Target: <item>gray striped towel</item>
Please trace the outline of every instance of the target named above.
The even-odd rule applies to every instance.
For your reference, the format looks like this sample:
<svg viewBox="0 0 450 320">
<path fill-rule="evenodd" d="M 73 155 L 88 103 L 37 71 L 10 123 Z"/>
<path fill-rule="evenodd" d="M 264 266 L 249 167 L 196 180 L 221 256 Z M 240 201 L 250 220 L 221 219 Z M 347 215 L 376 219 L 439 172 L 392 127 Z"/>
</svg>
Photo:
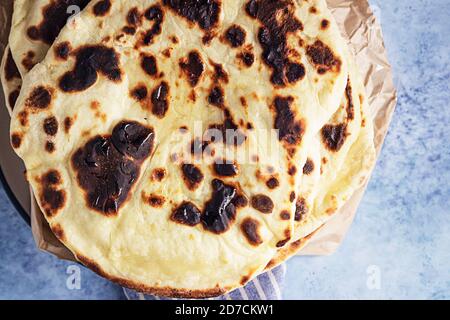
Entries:
<svg viewBox="0 0 450 320">
<path fill-rule="evenodd" d="M 283 264 L 261 275 L 248 283 L 245 287 L 237 289 L 229 293 L 219 297 L 210 300 L 282 300 L 282 292 L 281 294 L 286 272 L 286 266 Z M 176 300 L 174 299 L 143 294 L 132 290 L 124 288 L 124 293 L 128 300 Z"/>
</svg>

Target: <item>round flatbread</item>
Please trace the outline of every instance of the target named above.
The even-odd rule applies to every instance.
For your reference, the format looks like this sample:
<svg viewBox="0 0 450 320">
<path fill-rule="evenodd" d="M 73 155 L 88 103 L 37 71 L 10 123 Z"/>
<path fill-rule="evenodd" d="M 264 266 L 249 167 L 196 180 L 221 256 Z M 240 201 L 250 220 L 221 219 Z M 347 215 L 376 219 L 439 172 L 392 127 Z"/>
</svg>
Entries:
<svg viewBox="0 0 450 320">
<path fill-rule="evenodd" d="M 41 64 L 36 65 L 26 77 L 12 118 L 11 137 L 13 146 L 26 163 L 28 178 L 37 196 L 39 204 L 56 235 L 83 263 L 100 274 L 123 285 L 147 292 L 172 296 L 195 297 L 214 296 L 244 284 L 262 270 L 280 247 L 292 238 L 296 198 L 310 142 L 329 117 L 337 111 L 348 77 L 345 44 L 323 0 L 297 3 L 293 1 L 236 1 L 232 3 L 216 1 L 117 1 L 94 1 L 65 27 Z M 235 136 L 219 137 L 227 130 Z"/>
</svg>

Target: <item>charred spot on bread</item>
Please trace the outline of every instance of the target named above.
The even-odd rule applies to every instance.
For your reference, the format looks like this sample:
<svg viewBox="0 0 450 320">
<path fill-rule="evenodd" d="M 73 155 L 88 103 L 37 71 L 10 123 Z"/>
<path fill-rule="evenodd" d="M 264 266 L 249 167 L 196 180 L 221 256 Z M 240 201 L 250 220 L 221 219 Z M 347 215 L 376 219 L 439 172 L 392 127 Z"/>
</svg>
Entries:
<svg viewBox="0 0 450 320">
<path fill-rule="evenodd" d="M 8 102 L 11 109 L 13 110 L 18 98 L 20 94 L 20 89 L 15 89 L 17 90 L 13 90 L 8 96 Z"/>
<path fill-rule="evenodd" d="M 94 15 L 98 17 L 102 17 L 107 15 L 111 8 L 111 1 L 109 0 L 100 0 L 94 5 L 93 10 Z"/>
<path fill-rule="evenodd" d="M 324 74 L 329 71 L 334 72 L 339 72 L 341 67 L 342 62 L 334 53 L 331 48 L 318 39 L 311 45 L 307 46 L 306 53 L 309 58 L 312 62 L 316 68 L 319 74 Z"/>
<path fill-rule="evenodd" d="M 144 160 L 148 158 L 153 151 L 154 143 L 154 130 L 134 121 L 122 121 L 115 126 L 111 135 L 97 136 L 93 138 L 75 152 L 72 158 L 72 166 L 76 174 L 78 184 L 85 193 L 85 201 L 89 208 L 106 216 L 115 216 L 119 213 L 119 209 L 125 204 L 133 187 L 140 176 L 140 169 Z"/>
<path fill-rule="evenodd" d="M 225 118 L 223 123 L 210 125 L 206 135 L 208 140 L 214 143 L 223 143 L 229 145 L 239 146 L 243 144 L 247 140 L 247 136 L 245 134 L 238 126 L 234 121 L 229 110 L 227 108 L 223 108 Z"/>
<path fill-rule="evenodd" d="M 272 213 L 274 208 L 274 204 L 271 198 L 267 196 L 262 194 L 260 194 L 252 196 L 250 201 L 253 208 L 264 214 L 268 214 Z"/>
<path fill-rule="evenodd" d="M 322 141 L 329 150 L 336 152 L 340 150 L 344 144 L 345 140 L 347 136 L 347 125 L 342 123 L 336 125 L 328 124 L 323 127 L 321 131 Z"/>
<path fill-rule="evenodd" d="M 103 45 L 87 45 L 89 46 L 80 47 L 71 54 L 75 56 L 76 61 L 73 70 L 67 72 L 59 79 L 59 86 L 62 91 L 69 93 L 84 91 L 94 85 L 98 78 L 98 75 L 101 74 L 109 80 L 114 82 L 118 82 L 122 80 L 122 72 L 119 65 L 119 54 L 112 48 L 107 47 Z"/>
<path fill-rule="evenodd" d="M 22 143 L 23 135 L 20 133 L 16 133 L 18 132 L 11 134 L 11 145 L 12 145 L 14 149 L 19 149 Z"/>
<path fill-rule="evenodd" d="M 67 60 L 71 51 L 71 47 L 70 42 L 66 41 L 56 45 L 54 48 L 55 56 L 59 59 L 63 60 Z"/>
<path fill-rule="evenodd" d="M 66 134 L 68 134 L 70 130 L 73 125 L 74 120 L 70 117 L 66 117 L 64 120 L 64 130 Z"/>
<path fill-rule="evenodd" d="M 246 239 L 250 244 L 254 246 L 258 246 L 263 243 L 263 242 L 262 238 L 259 232 L 260 224 L 258 221 L 252 218 L 248 217 L 249 218 L 245 218 L 241 224 L 241 230 L 243 233 Z"/>
<path fill-rule="evenodd" d="M 127 24 L 134 27 L 139 26 L 142 24 L 142 20 L 143 16 L 137 7 L 132 7 L 128 12 L 126 18 Z"/>
<path fill-rule="evenodd" d="M 244 29 L 238 25 L 231 25 L 225 32 L 225 38 L 229 45 L 234 48 L 237 48 L 241 46 L 245 43 L 246 37 L 246 33 Z"/>
<path fill-rule="evenodd" d="M 152 76 L 150 77 L 155 77 L 158 73 L 157 63 L 155 57 L 151 55 L 147 54 L 141 54 L 141 67 L 147 75 Z"/>
<path fill-rule="evenodd" d="M 22 127 L 27 127 L 29 124 L 29 114 L 28 110 L 24 110 L 19 112 L 17 117 L 18 117 L 19 122 Z"/>
<path fill-rule="evenodd" d="M 282 240 L 278 242 L 277 242 L 276 246 L 277 248 L 281 248 L 285 246 L 290 240 L 290 238 L 289 238 Z"/>
<path fill-rule="evenodd" d="M 148 195 L 143 192 L 142 193 L 142 200 L 146 203 L 152 207 L 156 208 L 160 208 L 164 205 L 166 201 L 165 197 L 159 195 L 153 194 Z"/>
<path fill-rule="evenodd" d="M 28 71 L 30 71 L 36 64 L 35 57 L 36 55 L 34 51 L 28 51 L 24 58 L 22 59 L 21 63 L 24 68 Z"/>
<path fill-rule="evenodd" d="M 69 6 L 76 6 L 82 10 L 91 1 L 87 0 L 55 0 L 52 1 L 42 9 L 42 21 L 38 25 L 30 26 L 27 30 L 27 34 L 29 38 L 35 41 L 41 41 L 49 45 L 53 43 L 61 30 L 66 24 L 68 18 L 72 16 L 72 12 L 67 10 Z"/>
<path fill-rule="evenodd" d="M 205 230 L 213 233 L 220 234 L 225 232 L 229 229 L 236 218 L 237 209 L 239 206 L 240 198 L 236 188 L 233 185 L 227 184 L 217 178 L 212 181 L 212 189 L 213 189 L 211 198 L 206 203 L 203 211 L 201 217 L 202 224 Z"/>
<path fill-rule="evenodd" d="M 290 202 L 294 202 L 296 198 L 296 194 L 293 190 L 290 194 L 289 200 Z"/>
<path fill-rule="evenodd" d="M 39 199 L 45 215 L 49 218 L 52 218 L 57 215 L 60 210 L 65 206 L 66 200 L 66 192 L 60 188 L 62 181 L 61 174 L 56 170 L 51 169 L 43 175 L 38 179 L 39 187 Z"/>
<path fill-rule="evenodd" d="M 5 78 L 8 82 L 16 78 L 21 80 L 21 76 L 17 66 L 12 56 L 11 50 L 8 50 L 4 71 Z"/>
<path fill-rule="evenodd" d="M 280 183 L 278 179 L 274 177 L 273 177 L 268 180 L 267 180 L 266 184 L 269 189 L 275 189 L 280 186 Z"/>
<path fill-rule="evenodd" d="M 278 87 L 283 87 L 290 83 L 294 83 L 304 78 L 305 74 L 305 68 L 301 63 L 292 61 L 289 52 L 290 50 L 288 46 L 287 37 L 290 33 L 294 33 L 303 29 L 303 25 L 295 16 L 295 3 L 291 0 L 282 0 L 278 1 L 264 0 L 249 0 L 246 5 L 246 11 L 249 16 L 259 21 L 263 25 L 259 28 L 258 35 L 258 39 L 263 50 L 262 55 L 263 62 L 272 70 L 271 79 L 271 83 Z"/>
<path fill-rule="evenodd" d="M 223 106 L 225 101 L 224 96 L 224 92 L 222 88 L 218 86 L 214 86 L 211 90 L 208 97 L 208 103 L 212 105 L 217 107 L 221 107 Z"/>
<path fill-rule="evenodd" d="M 198 188 L 204 179 L 204 175 L 200 169 L 194 165 L 192 164 L 183 164 L 181 167 L 183 178 L 188 188 L 188 189 L 193 191 Z"/>
<path fill-rule="evenodd" d="M 289 164 L 288 171 L 288 175 L 293 176 L 297 173 L 297 168 L 296 166 L 291 164 L 290 166 Z"/>
<path fill-rule="evenodd" d="M 197 225 L 201 223 L 201 212 L 196 205 L 191 202 L 184 202 L 174 210 L 171 216 L 171 220 L 178 223 L 192 227 Z"/>
<path fill-rule="evenodd" d="M 275 112 L 275 123 L 274 128 L 279 130 L 279 140 L 284 141 L 287 145 L 291 145 L 293 146 L 297 145 L 301 142 L 305 129 L 304 129 L 302 121 L 296 120 L 296 116 L 291 108 L 292 103 L 294 102 L 294 98 L 290 96 L 286 97 L 277 96 L 273 103 L 273 108 Z"/>
<path fill-rule="evenodd" d="M 50 136 L 55 136 L 58 132 L 59 125 L 57 120 L 56 117 L 52 116 L 45 118 L 43 125 L 43 129 L 46 134 Z"/>
<path fill-rule="evenodd" d="M 282 220 L 286 220 L 284 221 L 290 220 L 291 216 L 289 212 L 290 211 L 284 210 L 280 213 L 280 219 Z"/>
<path fill-rule="evenodd" d="M 137 86 L 130 91 L 130 96 L 134 99 L 139 102 L 145 101 L 148 95 L 148 91 L 146 86 L 142 84 L 138 84 Z"/>
<path fill-rule="evenodd" d="M 308 207 L 304 198 L 299 198 L 296 204 L 295 218 L 295 221 L 299 222 L 303 220 L 304 218 L 308 213 Z"/>
<path fill-rule="evenodd" d="M 355 111 L 353 97 L 353 93 L 352 95 L 353 90 L 351 85 L 350 78 L 348 78 L 346 87 L 345 92 L 345 94 L 347 102 L 346 112 L 347 114 L 347 121 L 349 120 L 353 120 L 355 115 L 354 116 Z"/>
<path fill-rule="evenodd" d="M 162 25 L 164 18 L 164 13 L 160 5 L 156 4 L 147 9 L 144 13 L 144 17 L 149 21 L 153 22 L 152 27 L 142 34 L 142 38 L 139 43 L 145 46 L 150 45 L 154 43 L 154 39 L 156 36 L 161 34 L 162 30 Z"/>
<path fill-rule="evenodd" d="M 152 175 L 152 179 L 155 181 L 161 182 L 166 176 L 166 170 L 163 168 L 157 168 L 153 170 Z"/>
<path fill-rule="evenodd" d="M 152 111 L 153 115 L 154 115 L 159 118 L 163 118 L 166 114 L 169 108 L 169 86 L 167 82 L 163 81 L 154 89 L 151 95 Z"/>
<path fill-rule="evenodd" d="M 48 108 L 51 104 L 54 93 L 54 89 L 40 85 L 34 88 L 29 96 L 25 102 L 25 106 L 28 108 L 42 110 Z"/>
<path fill-rule="evenodd" d="M 128 35 L 134 35 L 136 32 L 137 31 L 135 27 L 126 26 L 125 25 L 122 29 L 123 32 Z"/>
<path fill-rule="evenodd" d="M 312 160 L 308 158 L 303 168 L 303 172 L 305 175 L 309 175 L 314 171 L 315 167 L 313 160 Z"/>
<path fill-rule="evenodd" d="M 215 162 L 213 166 L 214 168 L 214 172 L 218 175 L 224 177 L 231 177 L 235 176 L 239 173 L 239 169 L 237 165 L 237 164 L 229 162 L 229 161 L 222 159 L 224 160 L 219 160 Z"/>
<path fill-rule="evenodd" d="M 222 64 L 216 63 L 211 60 L 210 59 L 210 64 L 212 65 L 214 69 L 213 80 L 215 82 L 221 82 L 228 83 L 229 81 L 229 76 L 227 72 L 225 70 Z"/>
<path fill-rule="evenodd" d="M 191 23 L 197 24 L 201 29 L 205 31 L 209 31 L 215 27 L 219 23 L 220 6 L 220 2 L 216 0 L 163 0 L 163 4 L 173 10 L 177 14 L 186 19 Z"/>
<path fill-rule="evenodd" d="M 50 153 L 50 154 L 54 152 L 56 150 L 56 146 L 55 146 L 54 142 L 50 141 L 47 141 L 45 145 L 45 148 L 46 152 Z"/>
<path fill-rule="evenodd" d="M 179 65 L 185 76 L 186 76 L 189 83 L 194 88 L 198 83 L 205 69 L 204 64 L 200 55 L 197 51 L 191 51 L 186 58 L 181 59 Z"/>
<path fill-rule="evenodd" d="M 255 59 L 255 57 L 253 53 L 248 51 L 244 51 L 239 53 L 238 53 L 237 57 L 241 62 L 242 60 L 243 65 L 247 67 L 251 67 L 254 63 Z"/>
</svg>

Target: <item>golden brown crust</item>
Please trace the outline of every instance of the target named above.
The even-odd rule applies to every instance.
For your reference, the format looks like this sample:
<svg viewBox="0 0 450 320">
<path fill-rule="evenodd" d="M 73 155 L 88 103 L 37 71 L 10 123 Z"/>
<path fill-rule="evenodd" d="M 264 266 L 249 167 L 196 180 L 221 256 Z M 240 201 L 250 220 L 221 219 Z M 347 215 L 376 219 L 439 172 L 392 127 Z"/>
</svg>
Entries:
<svg viewBox="0 0 450 320">
<path fill-rule="evenodd" d="M 159 296 L 176 298 L 193 299 L 200 299 L 216 297 L 224 294 L 233 288 L 220 288 L 218 285 L 216 288 L 201 290 L 175 289 L 167 287 L 160 288 L 152 287 L 129 280 L 110 275 L 106 272 L 94 261 L 80 254 L 74 254 L 77 260 L 100 276 L 117 284 L 123 287 L 131 289 L 141 293 Z"/>
<path fill-rule="evenodd" d="M 285 261 L 292 255 L 297 252 L 302 248 L 306 246 L 311 239 L 324 225 L 321 225 L 320 227 L 313 232 L 307 236 L 291 243 L 288 246 L 283 248 L 279 250 L 277 256 L 276 254 L 276 258 L 272 259 L 265 268 L 266 271 L 273 269 Z"/>
<path fill-rule="evenodd" d="M 56 224 L 52 226 L 51 225 L 51 229 L 54 234 L 60 241 L 64 242 L 66 240 L 65 238 L 65 234 L 63 229 L 60 224 Z"/>
</svg>

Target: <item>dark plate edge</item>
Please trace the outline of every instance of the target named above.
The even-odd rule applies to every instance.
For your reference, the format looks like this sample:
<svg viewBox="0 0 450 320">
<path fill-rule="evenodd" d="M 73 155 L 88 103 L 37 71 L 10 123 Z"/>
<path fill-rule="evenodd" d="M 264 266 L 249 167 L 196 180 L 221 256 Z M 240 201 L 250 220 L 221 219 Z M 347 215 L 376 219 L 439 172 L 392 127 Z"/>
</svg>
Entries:
<svg viewBox="0 0 450 320">
<path fill-rule="evenodd" d="M 10 187 L 4 175 L 1 165 L 0 166 L 0 182 L 4 189 L 7 196 L 14 207 L 19 214 L 28 226 L 31 226 L 31 219 L 30 217 L 25 210 L 16 197 L 14 193 Z"/>
</svg>

